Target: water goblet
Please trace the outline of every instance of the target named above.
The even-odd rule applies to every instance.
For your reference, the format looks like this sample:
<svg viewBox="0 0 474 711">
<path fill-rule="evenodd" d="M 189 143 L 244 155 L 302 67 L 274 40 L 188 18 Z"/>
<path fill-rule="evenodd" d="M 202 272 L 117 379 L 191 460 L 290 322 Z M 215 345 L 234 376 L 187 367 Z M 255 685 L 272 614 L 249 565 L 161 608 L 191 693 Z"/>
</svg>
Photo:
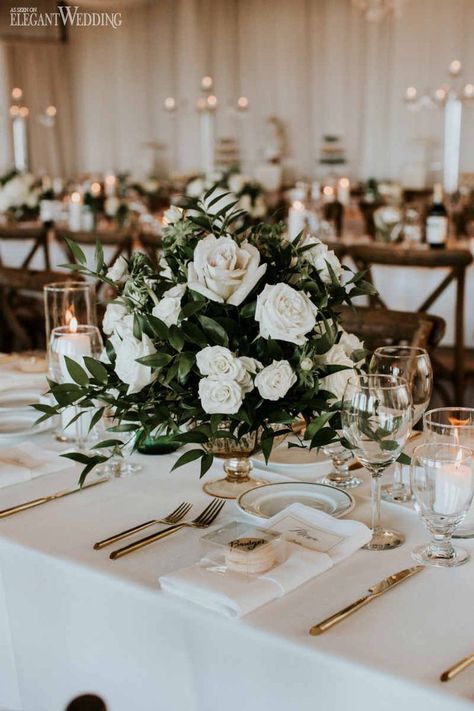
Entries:
<svg viewBox="0 0 474 711">
<path fill-rule="evenodd" d="M 413 407 L 413 426 L 420 420 L 428 405 L 431 397 L 433 384 L 433 375 L 431 363 L 428 353 L 424 348 L 407 346 L 385 346 L 377 348 L 374 352 L 369 365 L 369 372 L 373 373 L 386 374 L 404 378 L 407 382 L 411 391 Z M 412 495 L 409 482 L 403 482 L 403 468 L 401 464 L 395 463 L 393 475 L 393 483 L 382 486 L 382 499 L 398 503 L 412 500 Z"/>
<path fill-rule="evenodd" d="M 351 450 L 346 448 L 339 440 L 337 440 L 321 447 L 322 450 L 331 458 L 333 470 L 321 479 L 321 483 L 345 489 L 354 488 L 358 486 L 362 483 L 361 479 L 350 472 L 349 467 L 349 463 L 353 458 L 353 454 Z M 342 436 L 342 432 L 338 432 L 339 436 Z"/>
<path fill-rule="evenodd" d="M 415 448 L 412 458 L 411 475 L 411 484 L 415 499 L 415 507 L 432 537 L 432 541 L 427 545 L 423 544 L 414 549 L 412 556 L 420 564 L 442 567 L 452 567 L 460 565 L 468 561 L 470 557 L 469 553 L 452 545 L 451 538 L 456 528 L 463 520 L 472 502 L 474 491 L 474 466 L 473 451 L 466 447 L 451 443 L 430 442 L 422 444 Z"/>
<path fill-rule="evenodd" d="M 450 443 L 465 446 L 474 450 L 474 408 L 462 407 L 444 407 L 430 410 L 423 416 L 423 427 L 424 441 L 429 442 Z M 460 526 L 456 530 L 452 537 L 456 538 L 474 538 L 474 503 L 473 503 Z"/>
<path fill-rule="evenodd" d="M 406 442 L 412 425 L 412 402 L 410 390 L 406 380 L 389 375 L 370 374 L 351 377 L 348 381 L 342 400 L 341 420 L 344 434 L 359 460 L 370 471 L 372 478 L 372 539 L 365 547 L 370 550 L 383 550 L 395 548 L 404 542 L 403 534 L 382 527 L 380 509 L 380 481 L 383 471 L 395 461 L 401 453 Z"/>
</svg>

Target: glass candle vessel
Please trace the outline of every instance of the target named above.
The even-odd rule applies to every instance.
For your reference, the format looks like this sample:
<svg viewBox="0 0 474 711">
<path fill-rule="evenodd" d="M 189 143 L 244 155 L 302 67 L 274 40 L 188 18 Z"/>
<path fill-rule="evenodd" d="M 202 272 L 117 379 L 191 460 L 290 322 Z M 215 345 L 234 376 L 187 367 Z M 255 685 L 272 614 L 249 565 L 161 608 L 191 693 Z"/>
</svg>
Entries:
<svg viewBox="0 0 474 711">
<path fill-rule="evenodd" d="M 96 299 L 94 284 L 82 281 L 68 281 L 48 284 L 44 288 L 44 297 L 46 332 L 46 343 L 49 343 L 52 328 L 63 327 L 68 327 L 74 317 L 78 324 L 88 324 L 92 326 L 97 326 Z"/>
<path fill-rule="evenodd" d="M 402 452 L 412 426 L 412 402 L 410 389 L 406 380 L 392 376 L 375 374 L 356 376 L 349 379 L 342 400 L 341 420 L 344 434 L 360 462 L 368 469 L 372 477 L 372 539 L 365 547 L 370 550 L 383 550 L 397 547 L 404 542 L 404 536 L 399 532 L 383 528 L 381 524 L 380 509 L 380 479 L 385 469 L 395 461 Z"/>
<path fill-rule="evenodd" d="M 415 508 L 432 536 L 431 544 L 418 546 L 413 552 L 412 556 L 418 563 L 443 567 L 453 567 L 465 563 L 470 557 L 467 552 L 452 545 L 451 538 L 456 528 L 464 519 L 473 499 L 474 491 L 474 463 L 472 450 L 453 443 L 430 442 L 415 447 L 412 459 L 411 476 L 411 484 L 415 499 Z"/>
<path fill-rule="evenodd" d="M 433 382 L 433 375 L 431 363 L 428 353 L 424 348 L 407 346 L 384 346 L 376 349 L 370 361 L 369 372 L 389 375 L 404 378 L 407 382 L 411 392 L 413 407 L 413 427 L 419 421 L 428 407 L 432 392 Z M 410 500 L 412 495 L 409 483 L 403 481 L 403 466 L 395 462 L 393 478 L 393 483 L 382 486 L 382 499 L 398 503 Z"/>
<path fill-rule="evenodd" d="M 423 421 L 424 441 L 429 442 L 435 442 L 461 445 L 474 450 L 474 408 L 460 407 L 445 407 L 429 410 L 424 416 Z M 457 527 L 453 537 L 458 538 L 474 538 L 474 505 L 472 505 L 466 515 L 462 523 Z"/>
<path fill-rule="evenodd" d="M 88 370 L 84 364 L 84 357 L 98 358 L 102 352 L 103 346 L 101 335 L 97 327 L 89 324 L 79 326 L 74 317 L 68 326 L 62 326 L 53 328 L 50 336 L 48 354 L 48 369 L 50 378 L 57 383 L 70 383 L 75 382 L 69 371 L 66 356 Z M 91 417 L 87 412 L 71 423 L 71 421 L 81 410 L 80 406 L 76 405 L 66 406 L 61 414 L 61 424 L 55 435 L 61 441 L 74 442 L 79 449 L 84 449 L 88 434 Z"/>
</svg>

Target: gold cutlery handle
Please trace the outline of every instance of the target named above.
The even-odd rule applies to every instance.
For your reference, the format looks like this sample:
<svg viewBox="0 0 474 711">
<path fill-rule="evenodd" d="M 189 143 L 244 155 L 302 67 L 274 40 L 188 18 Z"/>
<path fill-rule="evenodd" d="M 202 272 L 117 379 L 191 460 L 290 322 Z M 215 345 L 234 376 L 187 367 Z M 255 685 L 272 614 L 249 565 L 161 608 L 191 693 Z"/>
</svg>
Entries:
<svg viewBox="0 0 474 711">
<path fill-rule="evenodd" d="M 309 635 L 316 636 L 321 634 L 343 620 L 356 611 L 364 606 L 375 598 L 377 596 L 371 594 L 361 598 L 355 602 L 319 623 L 315 625 L 309 630 Z"/>
<path fill-rule="evenodd" d="M 95 543 L 92 547 L 96 550 L 100 549 L 125 538 L 131 535 L 147 528 L 155 524 L 162 523 L 158 520 L 151 520 L 144 523 L 126 530 Z"/>
<path fill-rule="evenodd" d="M 169 527 L 157 533 L 150 535 L 124 547 L 111 552 L 109 557 L 114 560 L 140 549 L 152 543 L 168 536 L 176 532 L 182 528 L 191 525 L 187 523 L 181 523 Z"/>
<path fill-rule="evenodd" d="M 441 674 L 440 679 L 443 682 L 449 681 L 456 676 L 466 668 L 474 663 L 474 654 L 473 654 L 461 660 L 446 671 Z"/>
<path fill-rule="evenodd" d="M 3 518 L 19 512 L 33 508 L 49 501 L 55 497 L 51 497 L 43 497 L 18 505 L 0 511 L 0 518 Z"/>
</svg>

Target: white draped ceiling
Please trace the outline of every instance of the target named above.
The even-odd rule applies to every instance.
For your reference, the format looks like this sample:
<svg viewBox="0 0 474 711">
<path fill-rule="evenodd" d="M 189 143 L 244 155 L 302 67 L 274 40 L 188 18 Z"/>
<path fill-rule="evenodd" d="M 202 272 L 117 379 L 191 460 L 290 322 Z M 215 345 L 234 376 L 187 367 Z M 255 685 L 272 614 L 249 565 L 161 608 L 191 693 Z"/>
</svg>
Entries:
<svg viewBox="0 0 474 711">
<path fill-rule="evenodd" d="M 3 59 L 8 67 L 8 86 L 21 85 L 30 110 L 32 168 L 55 172 L 119 170 L 147 171 L 155 150 L 162 170 L 187 170 L 199 167 L 199 124 L 195 106 L 201 76 L 211 74 L 215 79 L 215 90 L 221 105 L 217 118 L 217 135 L 237 137 L 244 165 L 249 171 L 262 159 L 265 119 L 275 115 L 284 123 L 287 134 L 286 169 L 296 175 L 314 175 L 323 133 L 342 135 L 353 176 L 399 177 L 408 163 L 424 159 L 428 163 L 441 159 L 442 113 L 438 109 L 409 113 L 403 103 L 404 90 L 411 84 L 422 90 L 435 88 L 448 79 L 447 66 L 453 58 L 462 59 L 466 81 L 474 82 L 474 9 L 473 0 L 407 0 L 401 19 L 389 17 L 379 24 L 370 24 L 349 0 L 161 0 L 128 2 L 118 4 L 123 17 L 120 29 L 71 27 L 67 45 L 4 42 Z M 474 108 L 466 110 L 464 119 L 462 169 L 474 171 Z M 33 113 L 51 102 L 58 106 L 58 122 L 54 129 L 37 128 Z M 228 105 L 240 95 L 248 96 L 251 110 L 245 115 L 237 115 Z M 5 92 L 0 75 L 0 132 L 5 133 Z M 163 111 L 163 100 L 172 95 L 180 102 L 174 115 Z M 86 0 L 90 10 L 105 5 L 98 0 Z"/>
</svg>

